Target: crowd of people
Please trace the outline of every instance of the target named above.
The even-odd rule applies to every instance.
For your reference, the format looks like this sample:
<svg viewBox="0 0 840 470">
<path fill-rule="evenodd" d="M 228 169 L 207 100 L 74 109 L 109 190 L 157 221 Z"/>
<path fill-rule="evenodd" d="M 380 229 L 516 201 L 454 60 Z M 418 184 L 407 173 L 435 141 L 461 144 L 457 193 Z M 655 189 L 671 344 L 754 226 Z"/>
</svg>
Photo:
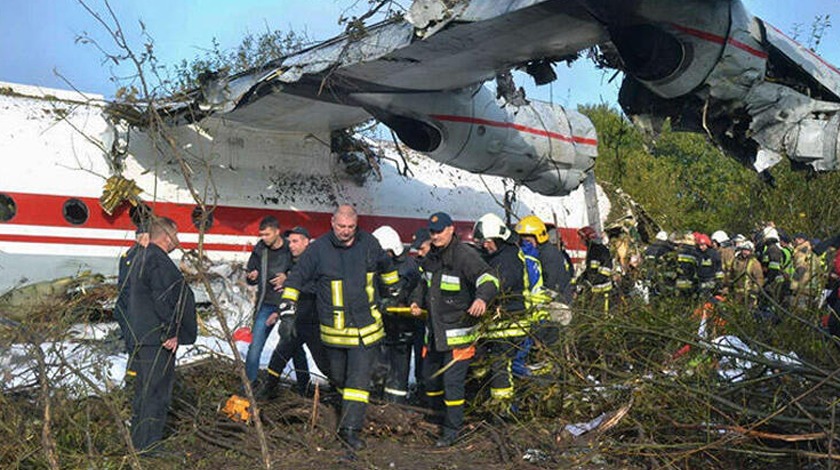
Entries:
<svg viewBox="0 0 840 470">
<path fill-rule="evenodd" d="M 313 240 L 304 226 L 283 231 L 279 220 L 269 215 L 259 223 L 259 240 L 246 264 L 246 279 L 257 291 L 252 328 L 252 341 L 245 359 L 246 374 L 261 400 L 276 399 L 287 362 L 293 360 L 298 393 L 312 396 L 304 344 L 341 399 L 337 437 L 353 451 L 366 446 L 359 434 L 364 424 L 366 407 L 372 396 L 395 404 L 420 403 L 433 409 L 441 420 L 437 447 L 448 447 L 457 441 L 463 424 L 470 366 L 478 356 L 489 366 L 483 379 L 489 403 L 502 413 L 515 413 L 515 376 L 526 377 L 536 369 L 529 359 L 534 349 L 554 343 L 571 304 L 595 313 L 608 311 L 617 297 L 643 294 L 646 302 L 664 298 L 721 299 L 744 306 L 764 319 L 777 320 L 781 308 L 819 306 L 829 285 L 828 305 L 840 308 L 836 285 L 840 280 L 840 263 L 821 246 L 816 249 L 803 233 L 790 237 L 770 224 L 749 238 L 718 231 L 712 234 L 660 232 L 643 253 L 615 260 L 605 236 L 590 226 L 577 231 L 586 248 L 586 258 L 577 271 L 561 241 L 551 242 L 546 225 L 535 215 L 526 216 L 513 226 L 490 212 L 474 222 L 471 240 L 459 240 L 452 217 L 442 211 L 431 215 L 407 248 L 394 228 L 385 225 L 369 233 L 359 229 L 355 208 L 341 204 L 331 217 L 331 231 Z M 138 243 L 123 259 L 120 272 L 121 298 L 116 310 L 132 360 L 128 375 L 136 374 L 132 431 L 137 449 L 147 449 L 159 441 L 172 387 L 174 348 L 195 339 L 195 313 L 191 291 L 166 255 L 177 242 L 174 224 L 164 218 L 138 230 Z M 271 328 L 277 328 L 279 339 L 265 374 L 259 372 L 262 351 Z"/>
</svg>

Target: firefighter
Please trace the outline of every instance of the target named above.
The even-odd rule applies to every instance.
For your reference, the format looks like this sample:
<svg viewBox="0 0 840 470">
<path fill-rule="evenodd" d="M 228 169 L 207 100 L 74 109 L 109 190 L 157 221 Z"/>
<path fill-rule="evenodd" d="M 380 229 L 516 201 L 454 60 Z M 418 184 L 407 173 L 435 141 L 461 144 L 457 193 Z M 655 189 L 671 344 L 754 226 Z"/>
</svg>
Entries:
<svg viewBox="0 0 840 470">
<path fill-rule="evenodd" d="M 684 297 L 692 297 L 696 295 L 698 287 L 698 282 L 697 273 L 700 261 L 695 239 L 693 233 L 689 232 L 682 237 L 677 248 L 676 273 L 675 287 L 680 295 Z"/>
<path fill-rule="evenodd" d="M 697 276 L 699 292 L 703 298 L 716 294 L 723 283 L 724 276 L 721 259 L 719 253 L 711 246 L 712 242 L 708 235 L 701 233 L 695 233 L 694 236 L 697 247 L 698 261 Z"/>
<path fill-rule="evenodd" d="M 734 259 L 728 276 L 732 284 L 732 301 L 752 311 L 757 307 L 758 300 L 765 281 L 761 264 L 754 254 L 754 243 L 745 240 L 736 245 L 736 255 Z"/>
<path fill-rule="evenodd" d="M 724 273 L 723 287 L 725 288 L 729 286 L 730 280 L 726 275 L 731 271 L 731 267 L 735 257 L 735 248 L 734 244 L 725 231 L 721 230 L 716 230 L 711 236 L 712 245 L 718 252 L 720 256 L 722 269 Z"/>
<path fill-rule="evenodd" d="M 512 358 L 517 351 L 517 346 L 523 342 L 528 332 L 530 321 L 526 316 L 526 297 L 530 283 L 523 252 L 516 244 L 515 236 L 499 217 L 491 213 L 483 216 L 474 224 L 473 238 L 482 250 L 484 259 L 493 270 L 494 274 L 499 281 L 499 295 L 495 314 L 499 317 L 483 336 L 488 340 L 482 342 L 482 346 L 491 358 L 491 368 L 490 391 L 491 399 L 503 411 L 509 410 L 514 394 L 514 387 L 511 366 Z M 511 318 L 518 315 L 519 319 Z"/>
<path fill-rule="evenodd" d="M 498 292 L 499 282 L 488 265 L 482 260 L 478 253 L 457 239 L 452 219 L 447 213 L 439 212 L 432 215 L 428 221 L 432 247 L 422 262 L 423 278 L 411 297 L 411 309 L 413 314 L 420 315 L 422 306 L 428 310 L 427 324 L 428 338 L 423 369 L 426 394 L 435 410 L 444 412 L 443 428 L 435 447 L 449 447 L 456 441 L 464 419 L 465 384 L 468 367 L 474 356 L 478 330 L 478 321 Z"/>
<path fill-rule="evenodd" d="M 578 291 L 589 304 L 593 311 L 600 311 L 607 313 L 609 309 L 609 299 L 612 289 L 612 271 L 613 263 L 611 254 L 608 247 L 604 244 L 596 231 L 591 227 L 587 226 L 578 230 L 578 234 L 582 241 L 586 245 L 587 251 L 584 270 L 576 281 Z"/>
<path fill-rule="evenodd" d="M 764 276 L 765 282 L 764 286 L 765 290 L 772 300 L 777 303 L 781 304 L 786 297 L 789 290 L 789 277 L 785 269 L 787 263 L 786 254 L 780 244 L 780 237 L 777 229 L 771 225 L 763 229 L 761 233 L 764 247 L 760 259 L 764 272 Z M 772 305 L 768 306 L 772 309 Z"/>
<path fill-rule="evenodd" d="M 647 248 L 644 253 L 645 270 L 645 276 L 651 288 L 650 293 L 653 298 L 668 292 L 673 286 L 674 280 L 676 276 L 676 245 L 668 239 L 668 234 L 664 231 L 659 231 L 656 236 L 654 241 Z"/>
<path fill-rule="evenodd" d="M 523 243 L 530 243 L 538 249 L 539 253 L 538 257 L 542 268 L 543 286 L 559 294 L 559 300 L 565 303 L 570 303 L 573 295 L 572 280 L 574 276 L 574 268 L 570 257 L 567 252 L 550 243 L 546 226 L 537 216 L 532 214 L 522 218 L 515 226 L 515 230 L 522 239 Z"/>
<path fill-rule="evenodd" d="M 794 305 L 805 307 L 816 295 L 816 290 L 812 281 L 816 272 L 818 264 L 815 259 L 812 246 L 807 236 L 801 232 L 794 235 L 794 247 L 792 257 L 792 264 L 793 272 L 791 278 L 790 289 L 794 296 Z"/>
<path fill-rule="evenodd" d="M 373 236 L 357 228 L 358 216 L 352 205 L 340 205 L 331 218 L 332 231 L 314 241 L 304 253 L 287 278 L 282 303 L 278 308 L 279 322 L 293 322 L 300 291 L 310 281 L 315 281 L 316 307 L 320 323 L 320 335 L 327 352 L 331 380 L 342 394 L 342 404 L 338 427 L 339 438 L 353 451 L 366 447 L 358 435 L 363 425 L 369 394 L 372 370 L 378 349 L 377 344 L 385 335 L 382 316 L 377 307 L 374 292 L 374 277 L 378 274 L 384 286 L 395 286 L 400 279 L 389 258 L 382 256 L 382 248 Z"/>
<path fill-rule="evenodd" d="M 389 293 L 396 291 L 390 287 L 384 289 L 380 285 L 378 291 L 386 335 L 383 350 L 387 363 L 387 373 L 383 390 L 385 402 L 405 404 L 407 400 L 412 347 L 415 341 L 415 335 L 418 330 L 418 323 L 422 324 L 421 320 L 414 318 L 397 316 L 384 311 L 390 306 L 407 306 L 408 295 L 414 290 L 420 277 L 419 268 L 414 259 L 408 256 L 396 231 L 391 227 L 386 225 L 376 229 L 373 234 L 392 261 L 400 277 L 399 297 L 388 297 Z"/>
</svg>

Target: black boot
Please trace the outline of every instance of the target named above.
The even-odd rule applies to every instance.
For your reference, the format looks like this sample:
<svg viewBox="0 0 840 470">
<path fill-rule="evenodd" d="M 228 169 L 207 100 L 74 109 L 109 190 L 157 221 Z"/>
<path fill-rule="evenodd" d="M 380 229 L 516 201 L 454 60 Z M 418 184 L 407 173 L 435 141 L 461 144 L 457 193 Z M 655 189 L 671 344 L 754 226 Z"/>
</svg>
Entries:
<svg viewBox="0 0 840 470">
<path fill-rule="evenodd" d="M 265 380 L 261 381 L 254 392 L 256 400 L 271 400 L 276 399 L 279 395 L 279 377 L 269 373 Z"/>
<path fill-rule="evenodd" d="M 358 451 L 363 449 L 367 446 L 364 441 L 358 437 L 359 429 L 349 428 L 341 428 L 338 433 L 339 439 L 353 451 Z"/>
<path fill-rule="evenodd" d="M 458 431 L 454 429 L 444 427 L 440 437 L 436 443 L 435 442 L 435 447 L 439 448 L 448 447 L 452 446 L 458 439 Z"/>
</svg>

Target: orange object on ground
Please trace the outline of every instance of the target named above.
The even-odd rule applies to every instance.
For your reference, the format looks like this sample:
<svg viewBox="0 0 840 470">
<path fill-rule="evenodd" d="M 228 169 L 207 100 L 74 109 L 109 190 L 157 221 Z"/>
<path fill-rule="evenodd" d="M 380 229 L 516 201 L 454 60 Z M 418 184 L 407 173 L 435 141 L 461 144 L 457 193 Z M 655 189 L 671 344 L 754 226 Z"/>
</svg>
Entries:
<svg viewBox="0 0 840 470">
<path fill-rule="evenodd" d="M 221 411 L 233 421 L 249 422 L 251 417 L 250 410 L 250 404 L 249 400 L 234 393 L 227 401 Z"/>
</svg>

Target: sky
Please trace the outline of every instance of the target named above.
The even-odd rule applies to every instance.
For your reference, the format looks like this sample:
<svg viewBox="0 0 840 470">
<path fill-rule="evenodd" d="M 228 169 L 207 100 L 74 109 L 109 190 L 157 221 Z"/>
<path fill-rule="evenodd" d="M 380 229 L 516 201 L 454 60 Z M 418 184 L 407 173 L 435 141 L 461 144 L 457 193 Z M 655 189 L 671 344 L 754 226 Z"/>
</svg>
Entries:
<svg viewBox="0 0 840 470">
<path fill-rule="evenodd" d="M 336 20 L 354 4 L 357 12 L 368 4 L 367 0 L 110 0 L 115 12 L 136 48 L 141 49 L 139 21 L 143 22 L 155 43 L 155 52 L 161 63 L 171 65 L 200 54 L 211 46 L 214 36 L 223 48 L 234 48 L 248 32 L 256 34 L 271 29 L 291 29 L 305 32 L 313 40 L 326 39 L 340 33 L 343 28 Z M 112 96 L 117 87 L 111 80 L 112 74 L 122 72 L 103 62 L 103 56 L 94 46 L 76 43 L 78 35 L 88 33 L 111 48 L 102 28 L 76 0 L 0 0 L 0 80 L 68 90 L 71 85 L 79 90 Z M 611 75 L 595 70 L 590 61 L 578 60 L 571 68 L 563 64 L 557 66 L 558 80 L 549 85 L 534 87 L 527 76 L 517 75 L 519 85 L 525 85 L 528 96 L 568 106 L 575 106 L 580 103 L 615 103 L 620 79 L 607 84 Z M 828 31 L 818 52 L 829 62 L 840 66 L 840 0 L 743 0 L 749 11 L 790 35 L 796 24 L 803 25 L 803 37 L 816 15 L 829 15 L 837 24 Z M 105 13 L 102 0 L 85 0 L 95 10 Z M 411 0 L 403 0 L 402 5 L 409 5 Z"/>
</svg>

